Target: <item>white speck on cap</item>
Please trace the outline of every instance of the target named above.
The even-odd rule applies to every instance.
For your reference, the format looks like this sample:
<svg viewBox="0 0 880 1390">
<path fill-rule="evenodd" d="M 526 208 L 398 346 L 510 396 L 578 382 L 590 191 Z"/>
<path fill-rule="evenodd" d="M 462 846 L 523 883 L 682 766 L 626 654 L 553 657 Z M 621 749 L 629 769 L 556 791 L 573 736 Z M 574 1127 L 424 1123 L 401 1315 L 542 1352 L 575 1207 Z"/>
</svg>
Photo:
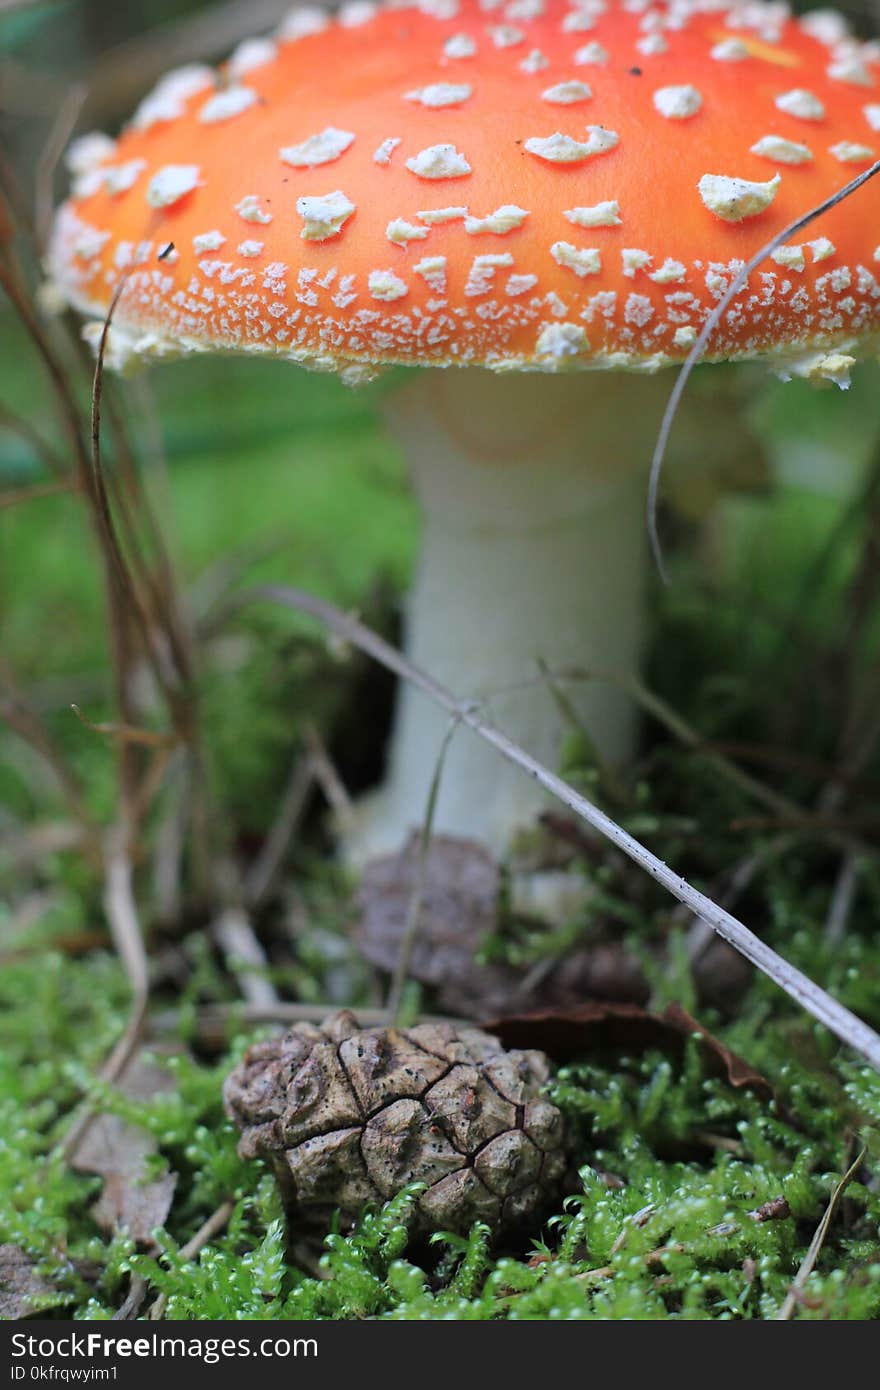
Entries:
<svg viewBox="0 0 880 1390">
<path fill-rule="evenodd" d="M 637 272 L 647 268 L 652 262 L 653 258 L 651 253 L 639 248 L 625 248 L 621 250 L 622 272 L 625 277 L 634 278 Z"/>
<path fill-rule="evenodd" d="M 778 95 L 775 99 L 776 108 L 788 114 L 804 120 L 818 121 L 825 118 L 825 107 L 823 102 L 808 90 L 797 88 Z"/>
<path fill-rule="evenodd" d="M 710 53 L 711 58 L 717 61 L 728 62 L 737 62 L 747 60 L 751 55 L 749 49 L 741 40 L 731 37 L 722 40 L 713 46 Z"/>
<path fill-rule="evenodd" d="M 171 71 L 163 76 L 154 89 L 137 107 L 131 122 L 133 128 L 144 131 L 149 129 L 156 123 L 176 120 L 184 114 L 186 102 L 190 97 L 215 85 L 215 75 L 210 68 L 202 64 L 189 64 Z"/>
<path fill-rule="evenodd" d="M 441 179 L 461 177 L 471 173 L 471 167 L 464 156 L 451 144 L 446 143 L 427 147 L 417 155 L 406 160 L 406 167 L 419 177 L 429 179 Z"/>
<path fill-rule="evenodd" d="M 388 165 L 394 151 L 401 143 L 401 137 L 389 137 L 382 141 L 375 151 L 372 157 L 374 162 L 380 165 Z"/>
<path fill-rule="evenodd" d="M 827 74 L 831 79 L 850 85 L 869 87 L 873 85 L 872 77 L 867 67 L 859 57 L 854 55 L 845 55 L 830 64 L 827 69 Z"/>
<path fill-rule="evenodd" d="M 610 54 L 598 41 L 592 41 L 577 50 L 573 57 L 573 62 L 577 65 L 587 66 L 592 65 L 600 66 L 605 65 L 610 61 Z"/>
<path fill-rule="evenodd" d="M 552 359 L 562 359 L 575 356 L 589 348 L 589 341 L 584 330 L 578 325 L 569 322 L 563 323 L 556 322 L 543 325 L 537 339 L 536 348 L 538 355 Z"/>
<path fill-rule="evenodd" d="M 800 272 L 804 271 L 806 262 L 802 245 L 784 245 L 775 249 L 771 254 L 773 261 L 784 268 Z"/>
<path fill-rule="evenodd" d="M 872 148 L 862 144 L 848 141 L 841 141 L 830 147 L 829 151 L 835 159 L 843 163 L 869 163 L 874 161 L 877 157 L 875 152 Z"/>
<path fill-rule="evenodd" d="M 404 246 L 409 242 L 415 240 L 424 240 L 429 234 L 429 229 L 425 227 L 419 227 L 400 217 L 389 221 L 386 227 L 386 236 L 388 240 L 397 245 Z"/>
<path fill-rule="evenodd" d="M 668 44 L 661 33 L 650 33 L 638 39 L 635 45 L 636 49 L 644 56 L 651 56 L 665 53 L 668 49 Z"/>
<path fill-rule="evenodd" d="M 565 218 L 574 225 L 586 228 L 595 227 L 616 226 L 621 225 L 619 204 L 615 199 L 601 202 L 591 206 L 579 206 L 564 211 Z"/>
<path fill-rule="evenodd" d="M 303 219 L 305 224 L 301 233 L 302 239 L 320 241 L 326 240 L 338 234 L 344 224 L 357 208 L 340 189 L 329 194 L 317 196 L 303 196 L 297 199 L 296 208 L 297 212 Z"/>
<path fill-rule="evenodd" d="M 602 266 L 600 249 L 596 248 L 579 248 L 565 241 L 557 241 L 551 245 L 550 250 L 551 255 L 558 265 L 570 269 L 580 278 L 587 276 L 601 273 Z"/>
<path fill-rule="evenodd" d="M 797 22 L 801 30 L 825 45 L 833 45 L 848 37 L 851 31 L 848 21 L 842 13 L 831 8 L 818 8 L 799 17 Z"/>
<path fill-rule="evenodd" d="M 595 28 L 596 20 L 594 14 L 587 8 L 578 6 L 572 9 L 564 16 L 561 27 L 563 32 L 568 33 L 586 32 Z"/>
<path fill-rule="evenodd" d="M 147 192 L 147 202 L 151 207 L 162 208 L 172 205 L 190 193 L 198 186 L 200 174 L 199 166 L 191 165 L 167 165 L 158 171 L 150 181 Z"/>
<path fill-rule="evenodd" d="M 723 220 L 736 223 L 760 214 L 772 204 L 781 183 L 781 177 L 777 173 L 769 182 L 756 182 L 730 176 L 706 174 L 700 178 L 697 186 L 702 201 L 709 210 Z"/>
<path fill-rule="evenodd" d="M 524 41 L 525 37 L 522 31 L 512 25 L 489 26 L 488 32 L 496 48 L 505 48 L 517 46 Z"/>
<path fill-rule="evenodd" d="M 533 137 L 526 140 L 523 146 L 527 151 L 542 159 L 555 163 L 575 163 L 613 149 L 620 141 L 617 133 L 600 126 L 587 126 L 589 136 L 587 142 L 578 141 L 567 135 L 557 132 L 546 138 Z"/>
<path fill-rule="evenodd" d="M 568 80 L 556 84 L 544 90 L 541 94 L 542 100 L 555 104 L 566 105 L 579 103 L 590 99 L 593 95 L 592 90 L 587 84 L 576 80 Z"/>
<path fill-rule="evenodd" d="M 624 308 L 624 322 L 643 328 L 654 316 L 655 310 L 651 300 L 647 296 L 637 293 L 630 293 L 627 298 Z"/>
<path fill-rule="evenodd" d="M 377 270 L 369 273 L 368 280 L 368 286 L 371 296 L 375 299 L 388 302 L 394 301 L 407 295 L 408 289 L 406 283 L 391 270 Z"/>
<path fill-rule="evenodd" d="M 505 294 L 511 297 L 516 297 L 531 290 L 538 282 L 538 277 L 533 274 L 511 274 L 508 278 L 505 285 Z"/>
<path fill-rule="evenodd" d="M 774 135 L 768 135 L 763 137 L 751 146 L 751 152 L 761 157 L 780 163 L 791 165 L 798 165 L 811 162 L 813 158 L 812 152 L 808 146 Z"/>
<path fill-rule="evenodd" d="M 672 258 L 667 257 L 659 268 L 648 275 L 653 282 L 660 284 L 678 283 L 685 279 L 686 273 L 686 268 L 683 263 Z"/>
<path fill-rule="evenodd" d="M 251 194 L 243 197 L 235 207 L 235 210 L 243 220 L 247 222 L 268 225 L 273 219 L 272 214 L 266 212 L 261 209 L 259 195 Z"/>
<path fill-rule="evenodd" d="M 121 194 L 131 189 L 147 166 L 147 160 L 140 158 L 136 158 L 114 166 L 106 166 L 100 171 L 103 183 L 108 193 L 113 196 Z"/>
<path fill-rule="evenodd" d="M 228 87 L 214 94 L 199 108 L 198 119 L 202 124 L 213 124 L 228 120 L 240 114 L 257 103 L 258 97 L 254 90 L 244 85 L 239 84 Z"/>
<path fill-rule="evenodd" d="M 106 159 L 113 155 L 117 147 L 117 142 L 102 132 L 92 132 L 81 136 L 72 141 L 65 152 L 64 161 L 67 168 L 74 175 L 86 174 L 94 169 Z"/>
<path fill-rule="evenodd" d="M 504 17 L 512 21 L 525 20 L 531 20 L 539 17 L 546 12 L 546 6 L 543 0 L 509 0 L 504 9 Z"/>
<path fill-rule="evenodd" d="M 447 21 L 456 18 L 460 8 L 458 0 L 418 0 L 417 7 L 420 13 L 439 20 Z"/>
<path fill-rule="evenodd" d="M 450 206 L 443 208 L 418 211 L 416 215 L 422 220 L 430 225 L 441 224 L 467 217 L 468 211 L 467 206 Z"/>
<path fill-rule="evenodd" d="M 294 8 L 281 22 L 276 31 L 277 37 L 284 41 L 293 41 L 320 32 L 329 27 L 330 21 L 329 13 L 317 6 L 303 5 Z"/>
<path fill-rule="evenodd" d="M 77 230 L 77 234 L 74 246 L 74 253 L 79 259 L 90 260 L 98 256 L 112 234 L 108 231 L 100 230 L 81 222 Z"/>
<path fill-rule="evenodd" d="M 696 340 L 697 336 L 697 331 L 693 326 L 688 325 L 676 328 L 673 338 L 674 346 L 681 348 L 690 348 Z"/>
<path fill-rule="evenodd" d="M 206 252 L 218 250 L 226 241 L 226 237 L 218 230 L 214 230 L 194 236 L 192 244 L 196 254 L 202 254 Z"/>
<path fill-rule="evenodd" d="M 522 71 L 528 74 L 534 74 L 545 69 L 549 66 L 549 59 L 538 49 L 533 49 L 518 65 Z"/>
<path fill-rule="evenodd" d="M 686 119 L 696 114 L 702 107 L 702 97 L 699 91 L 691 85 L 667 86 L 656 90 L 653 94 L 653 105 L 660 114 L 669 119 Z"/>
<path fill-rule="evenodd" d="M 473 87 L 467 84 L 437 83 L 410 91 L 405 94 L 405 99 L 419 103 L 427 108 L 437 109 L 459 105 L 469 99 L 473 93 Z"/>
<path fill-rule="evenodd" d="M 268 37 L 245 39 L 234 49 L 228 61 L 228 71 L 233 77 L 237 77 L 274 61 L 278 54 L 277 44 Z"/>
<path fill-rule="evenodd" d="M 252 258 L 261 255 L 264 248 L 264 243 L 259 241 L 247 239 L 241 242 L 237 248 L 239 254 L 246 257 Z"/>
<path fill-rule="evenodd" d="M 472 235 L 487 233 L 503 235 L 521 226 L 525 220 L 529 216 L 529 212 L 515 205 L 503 205 L 487 216 L 482 218 L 471 216 L 465 217 L 465 232 Z"/>
<path fill-rule="evenodd" d="M 446 291 L 446 256 L 439 256 L 425 257 L 412 267 L 414 272 L 422 277 L 433 291 L 443 295 Z"/>
<path fill-rule="evenodd" d="M 336 160 L 349 148 L 355 139 L 354 133 L 329 126 L 298 144 L 284 147 L 280 151 L 280 156 L 283 162 L 293 167 L 316 167 Z"/>
<path fill-rule="evenodd" d="M 835 254 L 836 248 L 832 242 L 826 237 L 822 236 L 805 243 L 812 249 L 814 263 L 822 261 L 829 258 Z"/>
<path fill-rule="evenodd" d="M 343 27 L 350 28 L 359 27 L 373 19 L 377 12 L 378 6 L 370 0 L 349 0 L 349 3 L 344 4 L 337 13 L 337 20 Z"/>
<path fill-rule="evenodd" d="M 477 53 L 477 44 L 473 38 L 465 34 L 458 34 L 452 36 L 445 41 L 443 48 L 444 53 L 448 58 L 459 59 L 471 58 Z"/>
<path fill-rule="evenodd" d="M 514 261 L 513 256 L 508 253 L 478 255 L 474 257 L 465 287 L 464 294 L 473 297 L 485 294 L 490 290 L 496 269 L 513 266 Z"/>
<path fill-rule="evenodd" d="M 864 114 L 870 128 L 874 131 L 880 131 L 880 104 L 868 104 L 863 107 Z"/>
</svg>

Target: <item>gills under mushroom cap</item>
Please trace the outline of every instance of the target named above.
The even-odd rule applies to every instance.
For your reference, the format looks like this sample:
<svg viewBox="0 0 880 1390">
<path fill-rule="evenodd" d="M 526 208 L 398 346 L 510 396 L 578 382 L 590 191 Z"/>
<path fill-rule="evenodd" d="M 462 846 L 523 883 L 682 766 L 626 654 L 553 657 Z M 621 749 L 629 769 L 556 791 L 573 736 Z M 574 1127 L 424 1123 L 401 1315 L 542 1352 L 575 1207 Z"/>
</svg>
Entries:
<svg viewBox="0 0 880 1390">
<path fill-rule="evenodd" d="M 51 274 L 76 306 L 100 317 L 127 276 L 113 324 L 121 355 L 211 350 L 260 351 L 355 376 L 394 363 L 550 370 L 597 366 L 655 367 L 682 359 L 735 271 L 775 233 L 870 164 L 879 148 L 880 56 L 875 45 L 857 43 L 830 11 L 793 21 L 760 0 L 720 7 L 710 0 L 625 8 L 612 0 L 516 0 L 496 10 L 472 0 L 424 0 L 420 6 L 349 4 L 333 21 L 306 6 L 294 11 L 273 40 L 242 45 L 221 74 L 198 65 L 167 76 L 116 142 L 86 136 L 72 151 L 73 194 L 57 218 L 50 256 Z M 726 312 L 710 346 L 712 357 L 802 356 L 820 376 L 824 358 L 880 333 L 880 179 L 822 218 L 819 229 L 761 269 Z"/>
</svg>

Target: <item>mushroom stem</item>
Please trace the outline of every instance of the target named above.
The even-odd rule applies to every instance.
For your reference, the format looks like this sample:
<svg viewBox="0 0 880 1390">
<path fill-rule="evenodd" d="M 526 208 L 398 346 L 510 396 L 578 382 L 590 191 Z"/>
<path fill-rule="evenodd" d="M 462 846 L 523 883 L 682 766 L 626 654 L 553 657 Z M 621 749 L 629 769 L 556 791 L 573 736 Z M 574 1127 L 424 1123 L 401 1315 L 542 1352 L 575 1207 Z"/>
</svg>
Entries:
<svg viewBox="0 0 880 1390">
<path fill-rule="evenodd" d="M 423 548 L 405 619 L 407 655 L 464 699 L 483 702 L 487 717 L 542 762 L 555 767 L 571 722 L 542 670 L 583 672 L 587 678 L 564 685 L 568 704 L 604 762 L 620 766 L 633 752 L 636 721 L 633 706 L 610 676 L 633 674 L 641 647 L 645 542 L 644 467 L 667 387 L 666 381 L 615 373 L 499 376 L 473 369 L 421 373 L 389 400 L 390 428 L 405 450 L 424 512 Z M 446 751 L 432 825 L 434 831 L 477 839 L 502 856 L 548 803 L 544 794 L 466 729 L 458 729 Z M 397 849 L 422 821 L 449 720 L 412 686 L 399 690 L 386 784 L 361 806 L 349 852 L 356 863 Z"/>
</svg>

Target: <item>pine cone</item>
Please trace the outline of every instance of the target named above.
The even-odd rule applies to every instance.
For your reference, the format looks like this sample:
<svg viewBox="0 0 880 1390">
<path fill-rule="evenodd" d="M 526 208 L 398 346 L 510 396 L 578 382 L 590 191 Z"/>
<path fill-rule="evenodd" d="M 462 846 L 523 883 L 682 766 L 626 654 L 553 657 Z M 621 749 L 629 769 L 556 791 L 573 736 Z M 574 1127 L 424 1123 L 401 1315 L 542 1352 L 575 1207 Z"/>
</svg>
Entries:
<svg viewBox="0 0 880 1390">
<path fill-rule="evenodd" d="M 224 1083 L 226 1111 L 241 1130 L 240 1155 L 268 1158 L 277 1174 L 289 1214 L 300 1221 L 326 1223 L 337 1208 L 345 1224 L 352 1224 L 364 1203 L 389 1199 L 411 1181 L 426 1183 L 417 1207 L 416 1228 L 422 1232 L 445 1229 L 463 1232 L 479 1219 L 498 1232 L 523 1229 L 537 1220 L 558 1188 L 565 1166 L 563 1115 L 539 1094 L 551 1071 L 543 1052 L 506 1051 L 495 1037 L 469 1027 L 436 1022 L 402 1030 L 387 1028 L 360 1029 L 352 1013 L 329 1016 L 320 1028 L 304 1023 L 278 1037 L 252 1046 Z"/>
</svg>

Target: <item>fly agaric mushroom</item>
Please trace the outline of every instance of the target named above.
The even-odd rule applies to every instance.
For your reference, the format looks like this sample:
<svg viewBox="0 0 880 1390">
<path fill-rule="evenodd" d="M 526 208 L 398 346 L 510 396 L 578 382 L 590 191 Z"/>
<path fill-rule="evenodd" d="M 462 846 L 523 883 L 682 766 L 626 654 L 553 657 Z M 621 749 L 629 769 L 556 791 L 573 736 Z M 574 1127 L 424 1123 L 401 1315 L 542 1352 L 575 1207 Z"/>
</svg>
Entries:
<svg viewBox="0 0 880 1390">
<path fill-rule="evenodd" d="M 626 673 L 637 665 L 641 626 L 642 494 L 640 466 L 667 387 L 652 373 L 682 360 L 737 269 L 773 235 L 872 162 L 880 142 L 880 67 L 877 45 L 855 42 L 839 14 L 823 10 L 793 20 L 782 2 L 704 0 L 424 0 L 413 6 L 355 1 L 330 18 L 307 5 L 295 9 L 274 37 L 242 44 L 219 74 L 195 65 L 166 76 L 116 142 L 86 136 L 73 150 L 74 189 L 55 224 L 50 270 L 72 304 L 100 321 L 124 278 L 111 336 L 115 361 L 210 351 L 265 353 L 356 381 L 392 364 L 450 369 L 417 374 L 388 409 L 409 458 L 426 517 L 422 557 L 407 615 L 409 654 L 463 697 L 492 697 L 491 713 L 512 736 L 545 762 L 556 759 L 565 722 L 552 693 L 535 677 L 537 665 Z M 845 383 L 857 344 L 873 349 L 880 324 L 880 180 L 824 216 L 817 234 L 778 249 L 727 309 L 710 343 L 711 360 L 765 358 L 777 372 Z M 504 848 L 541 803 L 539 791 L 465 730 L 457 732 L 445 764 L 434 827 Z M 421 816 L 447 720 L 409 687 L 400 694 L 387 783 L 361 827 L 361 854 L 396 848 Z M 615 685 L 590 680 L 572 691 L 571 701 L 603 757 L 620 761 L 632 750 L 633 712 Z M 716 452 L 710 419 L 706 453 Z"/>
</svg>

